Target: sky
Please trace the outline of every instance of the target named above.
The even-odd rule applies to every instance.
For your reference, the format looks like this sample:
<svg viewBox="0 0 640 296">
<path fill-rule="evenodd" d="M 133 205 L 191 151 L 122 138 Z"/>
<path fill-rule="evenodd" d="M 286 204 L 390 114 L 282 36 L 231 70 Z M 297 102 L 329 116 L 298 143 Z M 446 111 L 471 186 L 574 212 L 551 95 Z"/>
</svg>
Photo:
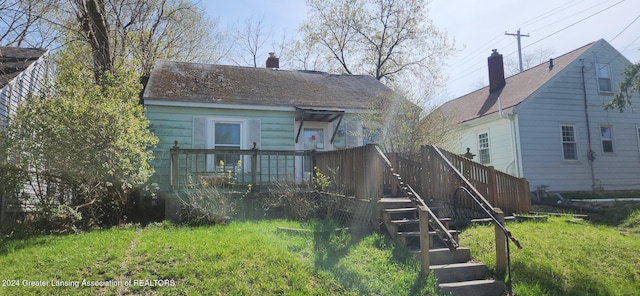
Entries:
<svg viewBox="0 0 640 296">
<path fill-rule="evenodd" d="M 478 89 L 480 85 L 488 82 L 486 60 L 492 49 L 497 49 L 507 59 L 518 60 L 517 41 L 516 36 L 508 36 L 504 33 L 515 33 L 519 29 L 523 35 L 530 35 L 521 39 L 523 52 L 540 50 L 549 51 L 554 58 L 568 52 L 600 39 L 606 40 L 632 62 L 640 62 L 640 0 L 491 0 L 487 1 L 467 0 L 432 0 L 429 6 L 429 16 L 438 28 L 445 31 L 451 39 L 455 39 L 458 51 L 453 57 L 446 60 L 442 66 L 444 76 L 448 78 L 444 93 L 433 100 L 439 104 Z M 274 34 L 285 32 L 289 36 L 297 35 L 297 30 L 307 17 L 306 0 L 242 0 L 222 1 L 206 1 L 208 15 L 219 20 L 219 24 L 223 26 L 242 23 L 244 19 L 252 16 L 261 17 Z"/>
</svg>

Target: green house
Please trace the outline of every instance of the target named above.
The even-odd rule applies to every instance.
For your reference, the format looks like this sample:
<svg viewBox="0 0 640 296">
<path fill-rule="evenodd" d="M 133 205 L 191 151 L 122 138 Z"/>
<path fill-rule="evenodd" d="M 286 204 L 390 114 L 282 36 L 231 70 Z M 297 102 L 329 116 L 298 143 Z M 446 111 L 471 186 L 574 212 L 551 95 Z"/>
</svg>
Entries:
<svg viewBox="0 0 640 296">
<path fill-rule="evenodd" d="M 145 113 L 150 123 L 150 128 L 159 138 L 159 143 L 154 149 L 155 160 L 153 164 L 156 171 L 152 181 L 159 184 L 161 191 L 171 190 L 171 148 L 178 144 L 180 148 L 275 151 L 295 151 L 310 150 L 323 151 L 360 146 L 367 143 L 363 136 L 362 115 L 373 112 L 375 106 L 391 96 L 391 90 L 371 76 L 331 74 L 315 71 L 282 70 L 278 68 L 278 59 L 272 55 L 267 62 L 268 67 L 261 68 L 162 61 L 158 61 L 151 73 L 143 95 Z M 246 155 L 216 154 L 195 160 L 206 171 L 227 171 L 229 164 L 234 163 L 234 172 L 246 173 L 249 169 Z M 263 173 L 268 166 L 277 165 L 270 160 L 263 160 L 259 165 Z M 299 177 L 309 173 L 309 168 L 302 169 L 299 165 L 296 173 Z"/>
</svg>

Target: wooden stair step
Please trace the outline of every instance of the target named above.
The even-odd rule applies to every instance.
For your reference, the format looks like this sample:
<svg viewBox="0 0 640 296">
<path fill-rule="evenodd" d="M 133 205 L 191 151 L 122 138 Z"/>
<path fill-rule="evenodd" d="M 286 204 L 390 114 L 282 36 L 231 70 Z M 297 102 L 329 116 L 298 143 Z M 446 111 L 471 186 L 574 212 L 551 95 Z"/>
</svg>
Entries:
<svg viewBox="0 0 640 296">
<path fill-rule="evenodd" d="M 417 224 L 421 221 L 418 219 L 400 219 L 398 220 L 391 220 L 390 223 L 395 225 L 398 226 L 412 224 Z"/>
<path fill-rule="evenodd" d="M 506 287 L 504 282 L 502 281 L 490 279 L 483 279 L 479 280 L 456 282 L 439 284 L 439 288 L 447 295 L 472 296 L 491 296 L 506 295 Z"/>
<path fill-rule="evenodd" d="M 415 207 L 407 207 L 405 208 L 394 208 L 384 209 L 384 212 L 391 213 L 413 213 L 417 212 L 417 208 Z"/>
<path fill-rule="evenodd" d="M 396 232 L 397 236 L 404 237 L 416 237 L 420 236 L 420 231 L 405 231 L 403 232 Z M 455 235 L 459 232 L 456 230 L 448 230 L 449 233 L 453 235 Z M 437 235 L 437 232 L 435 231 L 429 231 L 429 235 L 433 236 Z"/>
<path fill-rule="evenodd" d="M 439 265 L 431 265 L 430 270 L 434 271 L 439 283 L 449 283 L 466 281 L 481 280 L 486 279 L 488 269 L 485 264 L 476 262 L 468 262 L 464 263 L 458 263 Z"/>
<path fill-rule="evenodd" d="M 378 203 L 411 203 L 411 201 L 409 198 L 403 197 L 385 197 L 378 200 Z"/>
<path fill-rule="evenodd" d="M 470 261 L 471 257 L 469 248 L 460 247 L 454 250 L 451 250 L 447 248 L 438 248 L 429 250 L 429 258 L 430 265 L 440 265 L 458 263 L 464 263 Z"/>
</svg>

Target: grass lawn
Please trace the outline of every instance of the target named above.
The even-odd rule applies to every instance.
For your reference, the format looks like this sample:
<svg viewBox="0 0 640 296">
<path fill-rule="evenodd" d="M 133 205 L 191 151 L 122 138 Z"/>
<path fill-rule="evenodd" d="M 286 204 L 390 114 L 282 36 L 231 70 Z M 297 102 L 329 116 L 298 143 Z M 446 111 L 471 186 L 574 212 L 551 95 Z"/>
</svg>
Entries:
<svg viewBox="0 0 640 296">
<path fill-rule="evenodd" d="M 352 234 L 345 231 L 335 231 L 336 226 L 318 222 L 302 223 L 280 220 L 267 220 L 258 222 L 234 222 L 229 225 L 202 227 L 177 227 L 166 224 L 153 224 L 147 228 L 133 227 L 117 228 L 74 235 L 54 236 L 37 236 L 25 239 L 0 238 L 0 295 L 291 295 L 432 295 L 436 294 L 434 278 L 419 274 L 419 261 L 402 246 L 379 234 Z M 548 222 L 509 223 L 508 227 L 524 246 L 521 251 L 512 246 L 512 263 L 515 294 L 522 295 L 640 295 L 640 211 L 635 211 L 621 219 L 619 214 L 594 220 L 608 222 L 603 224 L 575 220 L 570 217 L 550 217 Z M 473 257 L 495 268 L 493 226 L 476 226 L 464 230 L 460 236 L 462 245 L 471 247 Z M 302 229 L 307 231 L 279 231 L 279 227 Z M 103 286 L 115 283 L 119 286 Z"/>
<path fill-rule="evenodd" d="M 519 250 L 512 243 L 512 267 L 514 291 L 518 296 L 531 295 L 640 295 L 640 211 L 636 211 L 615 226 L 598 224 L 575 220 L 570 217 L 549 217 L 549 222 L 508 223 L 507 226 L 514 236 L 519 239 L 525 249 Z M 477 226 L 465 230 L 461 235 L 461 244 L 471 247 L 473 257 L 487 264 L 490 269 L 495 268 L 494 231 L 493 226 Z M 598 221 L 614 221 L 607 217 L 597 217 Z"/>
<path fill-rule="evenodd" d="M 376 234 L 358 235 L 334 231 L 335 226 L 318 223 L 301 223 L 279 220 L 257 222 L 236 222 L 226 226 L 194 227 L 177 227 L 158 224 L 143 228 L 134 227 L 97 231 L 76 235 L 34 237 L 26 239 L 4 238 L 0 242 L 0 277 L 3 281 L 0 290 L 1 295 L 93 295 L 97 294 L 112 295 L 263 295 L 414 295 L 433 293 L 434 279 L 428 279 L 419 273 L 419 262 L 402 247 L 386 237 Z M 306 232 L 279 231 L 277 227 L 304 228 Z"/>
</svg>

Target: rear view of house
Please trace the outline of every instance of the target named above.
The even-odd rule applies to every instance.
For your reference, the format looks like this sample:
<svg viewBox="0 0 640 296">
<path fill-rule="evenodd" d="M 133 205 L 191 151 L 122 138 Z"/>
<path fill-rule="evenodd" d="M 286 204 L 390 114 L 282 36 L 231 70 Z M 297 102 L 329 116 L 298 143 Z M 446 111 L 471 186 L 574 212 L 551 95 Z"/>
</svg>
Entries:
<svg viewBox="0 0 640 296">
<path fill-rule="evenodd" d="M 630 62 L 608 43 L 604 40 L 599 40 L 505 79 L 501 55 L 496 50 L 488 59 L 490 85 L 444 104 L 441 108 L 446 112 L 454 113 L 463 128 L 462 140 L 457 152 L 463 154 L 470 148 L 470 152 L 477 155 L 475 159 L 481 163 L 493 166 L 497 169 L 529 180 L 532 191 L 548 187 L 550 191 L 633 190 L 640 188 L 640 114 L 630 109 L 622 113 L 615 110 L 604 110 L 603 106 L 611 100 L 622 77 L 623 70 Z M 632 107 L 640 106 L 640 100 L 637 95 L 632 98 Z"/>
<path fill-rule="evenodd" d="M 26 48 L 8 47 L 2 46 L 0 49 L 0 130 L 5 129 L 7 125 L 7 121 L 10 116 L 14 115 L 19 104 L 31 93 L 38 93 L 45 87 L 49 69 L 49 55 L 47 50 L 42 49 Z"/>
<path fill-rule="evenodd" d="M 170 149 L 177 143 L 183 148 L 222 149 L 251 149 L 288 151 L 301 150 L 325 151 L 363 145 L 361 114 L 372 113 L 375 104 L 391 96 L 391 90 L 372 77 L 368 76 L 332 74 L 314 71 L 302 71 L 282 70 L 278 68 L 278 58 L 272 55 L 267 61 L 265 68 L 259 68 L 160 61 L 154 66 L 143 96 L 145 113 L 150 122 L 150 129 L 160 138 L 160 143 L 154 148 L 156 172 L 153 181 L 160 185 L 160 190 L 168 190 L 170 182 Z M 219 166 L 224 172 L 228 164 L 244 160 L 240 156 L 224 155 L 207 157 L 205 167 Z M 248 162 L 245 158 L 240 170 L 249 171 Z M 310 168 L 306 167 L 304 172 L 296 172 L 302 176 L 309 173 Z M 264 162 L 261 166 L 275 165 Z"/>
</svg>

